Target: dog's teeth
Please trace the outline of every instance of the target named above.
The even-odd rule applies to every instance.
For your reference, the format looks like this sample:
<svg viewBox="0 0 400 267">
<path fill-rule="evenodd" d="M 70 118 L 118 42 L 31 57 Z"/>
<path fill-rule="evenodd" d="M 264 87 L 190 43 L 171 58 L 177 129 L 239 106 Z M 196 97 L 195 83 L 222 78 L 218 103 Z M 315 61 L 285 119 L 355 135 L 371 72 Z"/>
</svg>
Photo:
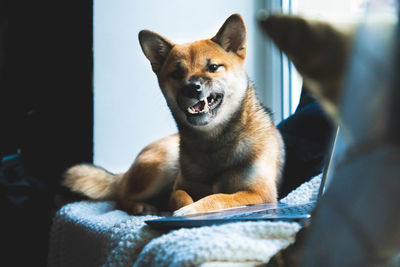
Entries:
<svg viewBox="0 0 400 267">
<path fill-rule="evenodd" d="M 190 107 L 187 109 L 189 113 L 194 114 L 196 113 L 193 107 Z"/>
</svg>

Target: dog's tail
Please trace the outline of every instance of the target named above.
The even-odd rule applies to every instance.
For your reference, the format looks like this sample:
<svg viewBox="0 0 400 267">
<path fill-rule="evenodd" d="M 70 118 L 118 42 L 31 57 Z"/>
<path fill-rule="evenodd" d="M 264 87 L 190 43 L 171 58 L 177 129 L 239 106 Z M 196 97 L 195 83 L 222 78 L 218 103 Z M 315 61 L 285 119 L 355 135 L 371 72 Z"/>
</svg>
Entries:
<svg viewBox="0 0 400 267">
<path fill-rule="evenodd" d="M 64 175 L 63 185 L 67 187 L 74 192 L 82 194 L 92 199 L 99 200 L 115 200 L 119 197 L 118 193 L 121 185 L 123 174 L 113 174 L 101 168 L 88 164 L 81 164 L 72 167 L 67 170 Z"/>
</svg>

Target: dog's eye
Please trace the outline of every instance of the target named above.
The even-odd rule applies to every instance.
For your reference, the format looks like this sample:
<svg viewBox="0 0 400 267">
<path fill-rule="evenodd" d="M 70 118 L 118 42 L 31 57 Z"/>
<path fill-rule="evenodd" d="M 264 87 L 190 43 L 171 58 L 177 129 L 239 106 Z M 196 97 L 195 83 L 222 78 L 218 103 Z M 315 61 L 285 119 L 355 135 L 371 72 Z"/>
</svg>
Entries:
<svg viewBox="0 0 400 267">
<path fill-rule="evenodd" d="M 213 73 L 217 71 L 221 65 L 213 64 L 209 64 L 211 65 L 208 65 L 207 71 Z"/>
<path fill-rule="evenodd" d="M 179 67 L 176 69 L 172 72 L 171 72 L 169 76 L 174 79 L 177 80 L 179 80 L 183 78 L 183 70 Z"/>
</svg>

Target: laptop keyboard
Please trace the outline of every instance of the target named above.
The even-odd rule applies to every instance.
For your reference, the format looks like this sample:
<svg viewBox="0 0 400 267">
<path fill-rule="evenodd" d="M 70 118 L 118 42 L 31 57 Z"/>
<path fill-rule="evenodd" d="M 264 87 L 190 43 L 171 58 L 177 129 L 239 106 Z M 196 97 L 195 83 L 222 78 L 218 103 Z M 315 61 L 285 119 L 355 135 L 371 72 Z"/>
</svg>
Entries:
<svg viewBox="0 0 400 267">
<path fill-rule="evenodd" d="M 288 216 L 305 215 L 310 214 L 312 210 L 313 210 L 315 206 L 315 202 L 310 202 L 312 203 L 308 203 L 299 205 L 283 207 L 280 207 L 276 209 L 270 209 L 259 211 L 251 212 L 239 215 L 233 216 L 233 218 L 254 217 L 260 217 L 281 216 Z"/>
</svg>

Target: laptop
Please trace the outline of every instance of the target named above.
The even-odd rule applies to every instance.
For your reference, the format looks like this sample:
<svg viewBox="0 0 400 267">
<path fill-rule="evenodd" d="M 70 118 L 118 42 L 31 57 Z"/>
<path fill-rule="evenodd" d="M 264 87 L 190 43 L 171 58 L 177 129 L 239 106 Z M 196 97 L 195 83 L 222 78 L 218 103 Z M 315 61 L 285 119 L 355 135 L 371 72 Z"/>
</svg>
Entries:
<svg viewBox="0 0 400 267">
<path fill-rule="evenodd" d="M 340 154 L 337 150 L 345 150 L 345 145 L 338 139 L 341 139 L 339 127 L 337 127 L 330 150 L 329 156 L 326 161 L 317 198 L 317 199 L 306 203 L 298 204 L 289 204 L 281 202 L 250 205 L 243 206 L 220 210 L 212 212 L 202 213 L 184 216 L 172 216 L 144 221 L 151 227 L 157 229 L 171 229 L 196 227 L 222 224 L 241 221 L 291 221 L 298 222 L 302 224 L 308 221 L 311 216 L 310 214 L 315 207 L 317 202 L 325 192 L 331 182 L 336 156 L 333 158 L 333 154 Z"/>
</svg>

